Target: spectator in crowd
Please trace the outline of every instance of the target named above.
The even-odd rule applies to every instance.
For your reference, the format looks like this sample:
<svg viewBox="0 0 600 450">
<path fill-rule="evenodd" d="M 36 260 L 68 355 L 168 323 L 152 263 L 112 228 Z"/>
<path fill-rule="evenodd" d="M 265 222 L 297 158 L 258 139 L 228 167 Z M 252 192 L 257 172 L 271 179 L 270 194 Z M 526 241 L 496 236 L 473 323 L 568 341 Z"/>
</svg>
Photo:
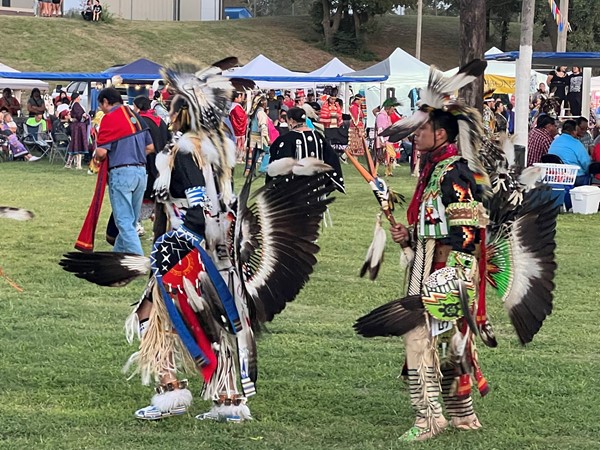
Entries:
<svg viewBox="0 0 600 450">
<path fill-rule="evenodd" d="M 278 95 L 277 98 L 277 99 L 280 103 L 281 107 L 281 111 L 286 111 L 290 108 L 284 103 L 284 98 L 282 95 Z"/>
<path fill-rule="evenodd" d="M 65 112 L 68 114 L 70 111 L 70 101 L 68 97 L 64 97 L 61 101 L 56 107 L 55 111 L 56 115 L 60 118 L 65 118 Z"/>
<path fill-rule="evenodd" d="M 271 89 L 268 93 L 267 102 L 267 107 L 268 113 L 267 113 L 269 117 L 273 122 L 276 121 L 279 115 L 279 111 L 281 110 L 282 102 L 277 98 L 275 94 L 275 90 Z"/>
<path fill-rule="evenodd" d="M 590 154 L 593 146 L 593 140 L 589 132 L 589 123 L 585 117 L 581 117 L 581 116 L 574 120 L 577 122 L 577 137 L 583 145 L 586 150 L 587 150 Z"/>
<path fill-rule="evenodd" d="M 54 101 L 55 107 L 57 107 L 62 104 L 65 99 L 68 104 L 70 100 L 66 91 L 61 89 L 58 94 L 53 100 Z"/>
<path fill-rule="evenodd" d="M 43 17 L 50 17 L 52 12 L 52 0 L 40 0 L 38 3 L 41 9 L 39 14 Z"/>
<path fill-rule="evenodd" d="M 0 111 L 3 110 L 7 111 L 13 116 L 18 116 L 21 110 L 21 106 L 19 102 L 12 94 L 12 90 L 8 87 L 3 89 L 2 96 L 0 99 Z"/>
<path fill-rule="evenodd" d="M 170 118 L 169 111 L 165 104 L 163 100 L 163 89 L 157 89 L 154 93 L 153 97 L 153 101 L 151 103 L 151 107 L 158 115 L 167 125 L 170 123 Z"/>
<path fill-rule="evenodd" d="M 30 118 L 38 114 L 42 114 L 43 115 L 46 111 L 46 106 L 44 100 L 41 95 L 39 88 L 32 88 L 31 95 L 27 103 L 27 108 Z"/>
<path fill-rule="evenodd" d="M 380 133 L 391 126 L 392 124 L 391 116 L 392 112 L 399 104 L 395 98 L 392 97 L 385 100 L 379 112 L 376 117 L 376 124 L 377 138 L 375 143 L 377 158 L 377 162 L 382 162 L 385 167 L 385 177 L 393 176 L 393 164 L 395 161 L 396 152 L 394 147 L 387 137 L 380 136 Z"/>
<path fill-rule="evenodd" d="M 87 0 L 86 4 L 81 13 L 84 20 L 87 21 L 92 21 L 93 17 L 93 9 L 92 0 Z"/>
<path fill-rule="evenodd" d="M 17 133 L 17 126 L 9 112 L 6 112 L 7 113 L 0 113 L 0 126 L 1 134 L 6 137 L 8 148 L 14 159 L 22 158 L 27 161 L 31 162 L 39 160 L 41 158 L 39 157 L 31 155 L 23 143 L 18 138 Z"/>
<path fill-rule="evenodd" d="M 504 105 L 500 99 L 497 99 L 493 107 L 495 123 L 495 133 L 506 133 L 508 129 L 508 122 L 504 114 L 505 110 Z"/>
<path fill-rule="evenodd" d="M 493 139 L 495 131 L 495 114 L 493 108 L 496 100 L 492 97 L 484 98 L 482 117 L 484 130 L 485 134 L 488 139 Z"/>
<path fill-rule="evenodd" d="M 52 15 L 56 17 L 60 16 L 63 14 L 61 12 L 62 0 L 52 0 Z"/>
<path fill-rule="evenodd" d="M 527 157 L 527 166 L 531 166 L 535 163 L 541 162 L 541 157 L 549 152 L 548 150 L 558 132 L 558 131 L 555 119 L 546 114 L 543 114 L 538 117 L 536 127 L 530 131 L 528 138 Z"/>
<path fill-rule="evenodd" d="M 351 121 L 349 131 L 349 140 L 348 151 L 355 156 L 361 156 L 365 154 L 365 142 L 364 113 L 362 109 L 362 104 L 364 100 L 364 96 L 361 94 L 356 94 L 350 106 Z"/>
<path fill-rule="evenodd" d="M 102 11 L 103 10 L 99 0 L 94 0 L 94 4 L 92 10 L 93 14 L 92 19 L 92 21 L 101 21 Z"/>
<path fill-rule="evenodd" d="M 513 105 L 510 101 L 506 106 L 504 113 L 505 118 L 506 116 L 508 131 L 509 135 L 513 135 L 515 130 L 515 114 L 513 110 Z"/>
<path fill-rule="evenodd" d="M 566 120 L 562 127 L 562 134 L 553 141 L 549 149 L 548 153 L 560 157 L 564 164 L 579 166 L 575 183 L 575 186 L 587 185 L 589 182 L 589 178 L 588 174 L 591 158 L 588 152 L 579 140 L 577 135 L 578 131 L 577 122 L 574 120 Z"/>
<path fill-rule="evenodd" d="M 534 105 L 538 103 L 538 101 L 541 101 L 543 97 L 548 95 L 548 94 L 545 83 L 540 83 L 538 88 L 536 92 L 532 95 L 531 103 Z"/>
<path fill-rule="evenodd" d="M 284 96 L 283 104 L 287 107 L 288 110 L 293 107 L 294 107 L 294 101 L 291 97 L 291 96 L 290 92 L 286 92 Z"/>
<path fill-rule="evenodd" d="M 88 126 L 89 122 L 89 116 L 80 104 L 80 94 L 74 93 L 71 98 L 70 113 L 70 123 L 69 127 L 71 139 L 68 148 L 68 157 L 65 168 L 71 168 L 74 163 L 76 170 L 82 170 L 82 161 L 83 155 L 87 154 L 89 150 Z"/>
<path fill-rule="evenodd" d="M 569 90 L 566 98 L 570 109 L 570 115 L 576 117 L 581 116 L 582 100 L 582 95 L 583 75 L 580 68 L 576 66 L 572 67 L 572 72 L 569 76 Z"/>
<path fill-rule="evenodd" d="M 275 125 L 277 128 L 280 134 L 285 134 L 289 129 L 289 125 L 287 121 L 287 110 L 281 110 L 279 118 Z"/>
<path fill-rule="evenodd" d="M 557 102 L 555 109 L 556 114 L 560 115 L 562 103 L 566 98 L 566 91 L 569 84 L 569 78 L 567 74 L 567 66 L 561 66 L 556 68 L 556 70 L 549 73 L 547 79 L 547 83 L 549 87 L 550 93 L 553 94 Z"/>
<path fill-rule="evenodd" d="M 100 126 L 98 140 L 98 146 L 95 157 L 98 162 L 108 158 L 108 167 L 109 173 L 108 182 L 110 202 L 112 207 L 114 220 L 119 232 L 114 245 L 113 251 L 143 255 L 143 250 L 136 228 L 141 211 L 142 202 L 147 180 L 146 169 L 146 154 L 154 151 L 151 135 L 131 109 L 123 105 L 120 93 L 113 87 L 103 89 L 99 94 L 98 99 L 100 109 L 105 113 Z"/>
<path fill-rule="evenodd" d="M 151 107 L 151 102 L 149 98 L 144 96 L 139 96 L 134 99 L 134 110 L 141 118 L 145 123 L 151 135 L 155 152 L 148 153 L 146 161 L 147 179 L 146 189 L 144 195 L 141 220 L 151 215 L 154 205 L 154 200 L 153 196 L 154 190 L 154 183 L 159 174 L 155 164 L 156 154 L 164 149 L 168 144 L 170 140 L 170 134 L 166 124 Z M 139 235 L 143 235 L 144 229 L 140 222 L 137 226 L 137 231 Z M 155 234 L 159 231 L 155 226 L 154 230 Z"/>
<path fill-rule="evenodd" d="M 342 110 L 338 103 L 336 102 L 336 98 L 332 96 L 328 96 L 327 100 L 322 106 L 320 112 L 320 118 L 319 122 L 326 128 L 337 128 L 341 125 L 342 115 Z"/>
<path fill-rule="evenodd" d="M 269 138 L 268 117 L 265 111 L 267 104 L 267 100 L 265 96 L 260 94 L 254 98 L 253 105 L 249 119 L 250 125 L 250 145 L 248 155 L 246 161 L 245 176 L 252 175 L 250 171 L 253 153 L 257 151 L 263 155 L 263 159 L 268 156 L 270 142 Z M 268 165 L 268 158 L 267 161 L 263 166 Z"/>
<path fill-rule="evenodd" d="M 231 106 L 229 115 L 236 141 L 236 163 L 243 163 L 244 161 L 246 145 L 246 136 L 248 125 L 248 115 L 243 106 L 244 98 L 245 96 L 243 92 L 236 92 L 236 93 Z"/>
</svg>

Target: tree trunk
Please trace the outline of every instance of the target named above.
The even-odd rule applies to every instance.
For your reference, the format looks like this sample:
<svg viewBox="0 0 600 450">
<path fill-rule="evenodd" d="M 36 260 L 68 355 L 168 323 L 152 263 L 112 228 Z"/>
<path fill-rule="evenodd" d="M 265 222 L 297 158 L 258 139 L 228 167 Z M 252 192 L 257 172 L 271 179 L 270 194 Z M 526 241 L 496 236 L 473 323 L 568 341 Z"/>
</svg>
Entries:
<svg viewBox="0 0 600 450">
<path fill-rule="evenodd" d="M 482 59 L 484 55 L 485 41 L 485 37 L 486 9 L 484 1 L 460 0 L 460 65 L 461 67 L 474 59 Z M 483 104 L 483 77 L 480 77 L 470 84 L 460 90 L 459 95 L 465 99 L 466 103 L 477 108 L 481 111 Z"/>
<path fill-rule="evenodd" d="M 360 40 L 361 26 L 361 22 L 359 14 L 357 11 L 353 11 L 353 19 L 355 35 L 357 42 L 357 44 Z"/>
<path fill-rule="evenodd" d="M 336 34 L 339 28 L 342 16 L 342 12 L 345 6 L 344 4 L 340 4 L 336 10 L 332 18 L 331 11 L 331 6 L 329 0 L 322 0 L 323 14 L 323 19 L 322 23 L 324 35 L 324 39 L 325 47 L 329 49 L 333 47 L 333 41 Z"/>
<path fill-rule="evenodd" d="M 509 24 L 507 20 L 502 20 L 501 25 L 501 40 L 500 49 L 504 52 L 506 51 L 507 39 L 508 41 L 509 33 Z"/>
<path fill-rule="evenodd" d="M 556 23 L 551 12 L 546 16 L 545 27 L 551 42 L 551 47 L 553 50 L 557 48 L 558 36 L 558 28 Z"/>
</svg>

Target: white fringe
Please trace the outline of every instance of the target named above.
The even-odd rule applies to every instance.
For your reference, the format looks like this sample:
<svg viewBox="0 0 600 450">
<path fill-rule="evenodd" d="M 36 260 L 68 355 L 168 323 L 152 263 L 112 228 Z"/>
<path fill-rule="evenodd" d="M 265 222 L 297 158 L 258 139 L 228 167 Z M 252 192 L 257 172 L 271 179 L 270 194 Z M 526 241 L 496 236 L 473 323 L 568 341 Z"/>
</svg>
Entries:
<svg viewBox="0 0 600 450">
<path fill-rule="evenodd" d="M 156 407 L 163 412 L 167 412 L 174 408 L 182 406 L 189 407 L 192 402 L 192 393 L 187 389 L 176 389 L 176 390 L 165 392 L 161 394 L 155 394 L 152 399 L 152 405 Z"/>
<path fill-rule="evenodd" d="M 411 247 L 404 247 L 406 248 L 402 248 L 402 250 L 400 254 L 400 266 L 403 270 L 404 269 L 411 267 L 414 261 L 415 253 L 412 249 Z"/>
</svg>

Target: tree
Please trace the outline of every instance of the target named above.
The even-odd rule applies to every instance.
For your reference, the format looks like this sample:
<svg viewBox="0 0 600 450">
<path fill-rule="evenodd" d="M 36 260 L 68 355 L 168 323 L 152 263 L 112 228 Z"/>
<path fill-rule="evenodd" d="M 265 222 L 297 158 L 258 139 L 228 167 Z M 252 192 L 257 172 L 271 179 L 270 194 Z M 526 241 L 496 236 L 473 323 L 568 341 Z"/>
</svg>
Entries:
<svg viewBox="0 0 600 450">
<path fill-rule="evenodd" d="M 482 1 L 460 0 L 460 65 L 461 67 L 474 59 L 483 59 L 485 43 L 485 21 L 486 17 L 485 2 Z M 468 104 L 473 106 L 481 110 L 483 105 L 483 77 L 480 77 L 472 83 L 466 86 L 460 90 L 460 94 Z"/>
<path fill-rule="evenodd" d="M 362 35 L 365 30 L 365 25 L 377 15 L 388 13 L 402 2 L 398 0 L 316 0 L 312 12 L 312 16 L 323 34 L 325 47 L 329 49 L 337 49 L 338 51 L 353 52 L 360 51 L 363 45 Z M 337 45 L 336 40 L 342 43 Z"/>
</svg>

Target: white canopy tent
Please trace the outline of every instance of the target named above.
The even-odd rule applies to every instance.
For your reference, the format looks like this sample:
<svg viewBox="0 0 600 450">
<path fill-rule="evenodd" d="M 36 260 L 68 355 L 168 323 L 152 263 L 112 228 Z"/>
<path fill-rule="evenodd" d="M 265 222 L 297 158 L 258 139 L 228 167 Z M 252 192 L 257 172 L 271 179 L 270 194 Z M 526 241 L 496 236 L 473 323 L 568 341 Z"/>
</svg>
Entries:
<svg viewBox="0 0 600 450">
<path fill-rule="evenodd" d="M 17 99 L 21 99 L 21 90 L 30 90 L 37 87 L 41 91 L 48 91 L 49 87 L 48 83 L 44 82 L 40 80 L 20 79 L 16 79 L 0 78 L 0 91 L 7 87 L 13 90 L 13 94 Z M 4 64 L 0 63 L 0 72 L 11 72 L 16 73 L 20 71 L 18 71 Z"/>
<path fill-rule="evenodd" d="M 242 67 L 231 70 L 228 75 L 234 77 L 244 78 L 252 80 L 256 77 L 263 77 L 267 76 L 280 77 L 289 77 L 307 75 L 300 73 L 291 71 L 281 66 L 261 54 Z M 282 89 L 293 88 L 308 89 L 313 87 L 313 83 L 283 82 L 261 81 L 255 81 L 256 85 L 262 89 Z"/>
<path fill-rule="evenodd" d="M 402 105 L 396 109 L 406 115 L 411 115 L 411 107 L 408 95 L 413 88 L 422 88 L 427 85 L 429 66 L 398 47 L 388 58 L 366 69 L 352 73 L 352 77 L 384 75 L 388 76 L 387 82 L 379 83 L 367 83 L 363 84 L 352 83 L 354 94 L 364 90 L 367 104 L 367 126 L 373 126 L 375 118 L 371 112 L 375 107 L 380 106 L 387 96 L 394 96 Z"/>
<path fill-rule="evenodd" d="M 353 74 L 353 69 L 348 66 L 341 61 L 336 57 L 335 57 L 323 66 L 313 71 L 308 74 L 309 76 L 324 77 L 335 77 L 343 75 L 349 75 Z"/>
</svg>

